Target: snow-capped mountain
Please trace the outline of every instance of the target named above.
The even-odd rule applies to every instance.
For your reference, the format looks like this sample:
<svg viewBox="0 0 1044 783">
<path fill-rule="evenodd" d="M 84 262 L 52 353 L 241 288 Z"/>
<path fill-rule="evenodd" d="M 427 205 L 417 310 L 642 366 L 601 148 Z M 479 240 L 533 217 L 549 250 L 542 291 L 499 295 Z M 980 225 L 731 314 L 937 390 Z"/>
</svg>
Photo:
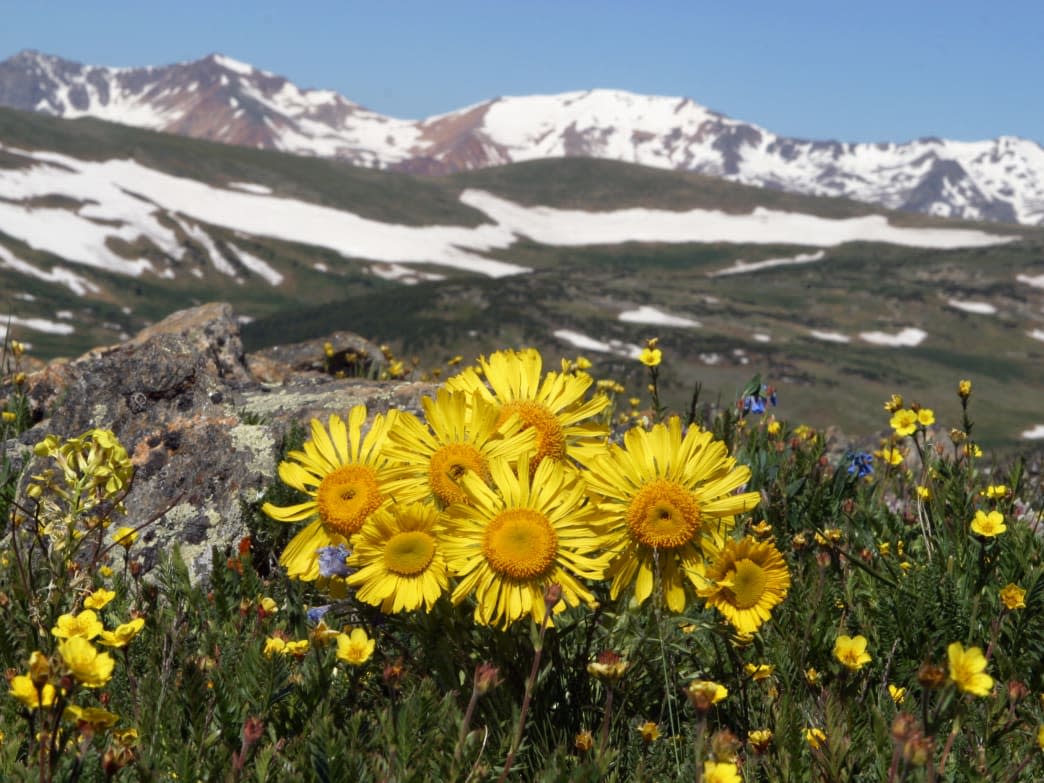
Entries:
<svg viewBox="0 0 1044 783">
<path fill-rule="evenodd" d="M 28 50 L 0 63 L 0 105 L 66 117 L 91 116 L 125 124 L 223 142 L 346 160 L 359 165 L 435 174 L 549 157 L 588 156 L 718 176 L 737 182 L 807 195 L 842 196 L 891 208 L 948 217 L 1044 225 L 1044 148 L 1033 141 L 1007 136 L 975 143 L 931 138 L 902 143 L 860 144 L 787 138 L 712 111 L 686 98 L 651 96 L 602 89 L 543 96 L 503 97 L 420 121 L 391 118 L 372 112 L 331 91 L 302 89 L 281 77 L 218 54 L 193 62 L 159 67 L 125 69 L 83 65 Z"/>
</svg>

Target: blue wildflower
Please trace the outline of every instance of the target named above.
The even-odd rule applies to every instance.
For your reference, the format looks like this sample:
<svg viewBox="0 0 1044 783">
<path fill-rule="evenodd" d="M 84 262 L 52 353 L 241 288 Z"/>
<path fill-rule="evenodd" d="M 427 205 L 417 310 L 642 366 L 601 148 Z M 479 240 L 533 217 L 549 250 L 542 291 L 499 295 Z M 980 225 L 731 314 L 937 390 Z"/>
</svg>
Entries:
<svg viewBox="0 0 1044 783">
<path fill-rule="evenodd" d="M 866 452 L 857 452 L 849 455 L 850 463 L 847 471 L 850 475 L 854 475 L 858 479 L 871 475 L 873 472 L 872 461 L 873 463 L 873 456 Z"/>
<path fill-rule="evenodd" d="M 325 614 L 331 608 L 332 604 L 328 604 L 309 608 L 307 611 L 307 618 L 310 623 L 314 624 L 318 624 Z"/>
<path fill-rule="evenodd" d="M 751 393 L 744 396 L 740 403 L 743 415 L 751 413 L 756 414 L 761 414 L 765 412 L 766 408 L 766 403 L 771 404 L 774 408 L 777 404 L 777 397 L 774 388 L 766 385 L 762 385 Z"/>
<path fill-rule="evenodd" d="M 335 546 L 321 547 L 317 549 L 319 572 L 320 577 L 346 577 L 350 573 L 346 560 L 351 551 L 342 543 Z"/>
</svg>

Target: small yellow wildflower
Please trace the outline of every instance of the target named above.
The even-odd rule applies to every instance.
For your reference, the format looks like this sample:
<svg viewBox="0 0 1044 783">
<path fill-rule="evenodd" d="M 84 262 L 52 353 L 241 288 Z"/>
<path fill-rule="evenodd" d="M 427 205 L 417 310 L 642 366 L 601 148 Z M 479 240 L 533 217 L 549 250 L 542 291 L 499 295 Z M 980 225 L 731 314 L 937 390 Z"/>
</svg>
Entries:
<svg viewBox="0 0 1044 783">
<path fill-rule="evenodd" d="M 1025 608 L 1025 600 L 1026 590 L 1013 583 L 1010 583 L 1000 590 L 1000 599 L 1006 609 L 1013 610 Z"/>
<path fill-rule="evenodd" d="M 116 530 L 113 536 L 113 541 L 117 544 L 123 547 L 128 550 L 136 541 L 138 537 L 137 531 L 132 527 L 125 526 Z"/>
<path fill-rule="evenodd" d="M 28 710 L 35 710 L 41 707 L 46 708 L 53 706 L 57 696 L 57 691 L 53 684 L 45 683 L 38 688 L 28 675 L 17 675 L 10 680 L 9 687 L 9 693 L 21 702 Z"/>
<path fill-rule="evenodd" d="M 993 678 L 985 672 L 987 662 L 980 648 L 976 647 L 971 647 L 966 650 L 960 642 L 954 642 L 948 646 L 947 650 L 949 661 L 949 678 L 960 690 L 978 696 L 988 696 L 993 688 Z"/>
<path fill-rule="evenodd" d="M 972 532 L 982 537 L 991 538 L 1001 534 L 1007 530 L 1003 516 L 999 511 L 991 511 L 987 513 L 980 509 L 976 513 L 974 518 L 970 524 Z"/>
<path fill-rule="evenodd" d="M 15 413 L 11 411 L 3 411 L 0 415 L 0 419 L 6 423 L 11 423 L 15 421 L 17 417 Z"/>
<path fill-rule="evenodd" d="M 337 638 L 337 658 L 354 666 L 363 665 L 372 655 L 375 648 L 375 640 L 370 639 L 363 628 L 356 628 L 347 633 L 340 633 Z"/>
<path fill-rule="evenodd" d="M 897 466 L 903 463 L 905 456 L 901 449 L 894 445 L 886 446 L 879 450 L 874 452 L 874 455 L 880 458 L 886 465 L 893 466 Z"/>
<path fill-rule="evenodd" d="M 745 666 L 745 671 L 753 680 L 758 681 L 764 680 L 770 677 L 774 671 L 774 666 L 770 664 L 759 664 L 747 663 Z"/>
<path fill-rule="evenodd" d="M 309 639 L 302 639 L 304 640 L 287 641 L 282 651 L 284 655 L 297 657 L 300 658 L 308 651 L 310 644 Z"/>
<path fill-rule="evenodd" d="M 702 680 L 693 680 L 686 689 L 686 694 L 693 705 L 699 712 L 706 712 L 709 708 L 725 699 L 728 695 L 728 689 L 723 685 L 714 681 Z"/>
<path fill-rule="evenodd" d="M 768 424 L 766 428 L 767 433 L 771 436 L 775 436 L 779 435 L 782 430 L 782 425 L 780 421 L 776 420 L 771 420 Z"/>
<path fill-rule="evenodd" d="M 817 685 L 820 679 L 820 673 L 813 667 L 809 667 L 804 673 L 806 681 L 809 685 Z"/>
<path fill-rule="evenodd" d="M 922 426 L 927 427 L 935 423 L 935 419 L 933 410 L 928 408 L 920 408 L 917 412 L 917 417 L 918 423 Z"/>
<path fill-rule="evenodd" d="M 916 432 L 918 425 L 918 414 L 911 410 L 903 408 L 894 413 L 890 420 L 890 425 L 895 431 L 897 435 L 902 436 L 912 435 Z"/>
<path fill-rule="evenodd" d="M 904 402 L 901 395 L 892 393 L 891 398 L 884 403 L 884 409 L 889 413 L 895 413 L 904 407 Z"/>
<path fill-rule="evenodd" d="M 99 707 L 81 707 L 77 705 L 67 705 L 63 712 L 63 718 L 78 724 L 86 724 L 92 727 L 103 728 L 108 728 L 114 725 L 119 719 L 119 715 Z"/>
<path fill-rule="evenodd" d="M 820 729 L 815 727 L 805 728 L 804 735 L 806 741 L 813 751 L 820 749 L 827 739 L 825 733 Z"/>
<path fill-rule="evenodd" d="M 1044 725 L 1038 726 L 1037 735 L 1037 742 L 1040 749 L 1044 752 Z"/>
<path fill-rule="evenodd" d="M 115 598 L 116 592 L 103 588 L 99 588 L 86 597 L 84 603 L 84 608 L 95 610 L 100 610 Z"/>
<path fill-rule="evenodd" d="M 930 488 L 922 485 L 916 485 L 916 492 L 919 499 L 923 501 L 929 501 L 932 494 Z"/>
<path fill-rule="evenodd" d="M 107 653 L 99 652 L 86 638 L 79 636 L 73 636 L 65 640 L 58 645 L 58 651 L 65 665 L 75 679 L 87 687 L 92 688 L 103 687 L 111 678 L 115 663 L 114 659 Z"/>
<path fill-rule="evenodd" d="M 642 350 L 638 360 L 643 364 L 649 367 L 655 367 L 661 364 L 662 360 L 662 350 L 658 348 L 651 348 L 647 347 Z"/>
<path fill-rule="evenodd" d="M 861 635 L 850 637 L 846 635 L 839 635 L 835 641 L 834 652 L 835 657 L 849 670 L 857 671 L 871 661 L 871 656 L 866 651 L 867 639 Z"/>
<path fill-rule="evenodd" d="M 110 578 L 114 572 L 112 568 L 107 565 L 103 565 L 99 567 L 99 574 L 104 578 Z"/>
<path fill-rule="evenodd" d="M 592 749 L 594 745 L 594 739 L 590 730 L 584 729 L 576 734 L 574 738 L 574 747 L 582 753 L 586 753 Z"/>
<path fill-rule="evenodd" d="M 974 458 L 982 457 L 983 453 L 980 447 L 974 443 L 967 443 L 964 447 L 964 454 L 969 457 Z"/>
<path fill-rule="evenodd" d="M 628 661 L 624 659 L 616 652 L 607 650 L 599 654 L 595 661 L 589 662 L 586 667 L 588 674 L 597 679 L 614 683 L 622 677 L 628 667 Z"/>
<path fill-rule="evenodd" d="M 93 610 L 87 609 L 75 615 L 65 614 L 59 616 L 56 625 L 51 630 L 52 635 L 58 638 L 68 639 L 74 637 L 81 637 L 88 640 L 97 636 L 105 629 Z"/>
<path fill-rule="evenodd" d="M 267 637 L 263 651 L 263 653 L 266 657 L 271 657 L 276 654 L 283 654 L 286 647 L 286 640 L 277 636 Z"/>
<path fill-rule="evenodd" d="M 647 721 L 638 726 L 638 730 L 644 742 L 648 744 L 654 742 L 659 738 L 660 734 L 657 723 L 651 721 Z"/>
<path fill-rule="evenodd" d="M 144 627 L 145 623 L 145 618 L 139 617 L 125 623 L 121 624 L 111 631 L 103 631 L 98 638 L 98 643 L 105 646 L 117 648 L 123 647 L 139 634 Z"/>
<path fill-rule="evenodd" d="M 897 705 L 901 705 L 905 699 L 906 687 L 898 687 L 892 684 L 888 684 L 888 690 L 893 702 Z"/>
<path fill-rule="evenodd" d="M 752 731 L 748 734 L 748 741 L 756 753 L 764 753 L 768 748 L 773 737 L 773 732 L 769 729 L 760 729 Z"/>
<path fill-rule="evenodd" d="M 702 779 L 703 783 L 743 783 L 735 762 L 718 762 L 709 760 L 704 763 Z"/>
<path fill-rule="evenodd" d="M 972 381 L 965 379 L 959 380 L 957 394 L 962 399 L 967 399 L 972 394 Z"/>
<path fill-rule="evenodd" d="M 990 485 L 980 493 L 988 499 L 997 499 L 1007 497 L 1009 490 L 1007 486 L 1003 484 L 999 484 L 997 485 Z"/>
<path fill-rule="evenodd" d="M 280 610 L 275 600 L 267 596 L 265 596 L 260 599 L 259 606 L 262 612 L 266 615 L 271 615 L 276 613 Z"/>
</svg>

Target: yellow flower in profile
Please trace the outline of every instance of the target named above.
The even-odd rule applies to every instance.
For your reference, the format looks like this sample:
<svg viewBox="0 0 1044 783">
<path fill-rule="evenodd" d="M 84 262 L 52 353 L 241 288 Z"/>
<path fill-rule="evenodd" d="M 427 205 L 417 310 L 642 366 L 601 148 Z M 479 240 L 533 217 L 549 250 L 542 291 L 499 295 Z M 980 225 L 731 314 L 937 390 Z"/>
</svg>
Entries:
<svg viewBox="0 0 1044 783">
<path fill-rule="evenodd" d="M 117 529 L 113 535 L 113 542 L 128 550 L 136 541 L 138 537 L 138 532 L 132 527 L 123 526 Z"/>
<path fill-rule="evenodd" d="M 949 678 L 960 690 L 978 696 L 988 696 L 993 688 L 993 678 L 985 672 L 987 662 L 980 648 L 976 647 L 971 647 L 966 650 L 960 642 L 954 642 L 948 646 L 947 650 L 949 662 Z"/>
<path fill-rule="evenodd" d="M 991 511 L 987 513 L 980 509 L 976 513 L 974 518 L 970 524 L 971 531 L 976 534 L 983 537 L 990 538 L 995 537 L 1005 532 L 1007 528 L 1005 524 L 1003 515 L 997 511 Z"/>
<path fill-rule="evenodd" d="M 417 503 L 397 503 L 389 507 L 376 511 L 351 540 L 352 554 L 346 562 L 358 570 L 347 578 L 348 585 L 357 588 L 356 597 L 363 602 L 380 606 L 383 613 L 397 613 L 423 607 L 429 613 L 438 599 L 449 587 L 445 558 L 439 543 L 439 511 L 433 506 Z"/>
<path fill-rule="evenodd" d="M 58 638 L 66 639 L 74 637 L 80 637 L 89 640 L 94 638 L 104 631 L 104 627 L 93 610 L 87 609 L 75 615 L 69 614 L 60 615 L 55 625 L 51 630 L 52 635 Z"/>
<path fill-rule="evenodd" d="M 653 348 L 645 347 L 642 350 L 638 358 L 641 363 L 649 367 L 655 367 L 660 365 L 662 361 L 662 350 L 658 348 Z"/>
<path fill-rule="evenodd" d="M 759 664 L 747 663 L 744 668 L 746 673 L 755 681 L 761 681 L 770 677 L 774 672 L 774 665 L 768 664 Z"/>
<path fill-rule="evenodd" d="M 904 407 L 904 402 L 901 395 L 893 393 L 890 397 L 884 404 L 884 409 L 889 413 L 895 413 Z"/>
<path fill-rule="evenodd" d="M 294 656 L 299 658 L 305 654 L 310 649 L 310 642 L 308 639 L 287 641 L 282 650 L 283 655 Z"/>
<path fill-rule="evenodd" d="M 1009 490 L 1007 486 L 1003 484 L 997 485 L 990 485 L 980 493 L 989 499 L 994 499 L 1005 498 L 1009 494 Z"/>
<path fill-rule="evenodd" d="M 498 351 L 487 358 L 479 358 L 479 368 L 468 368 L 446 382 L 446 388 L 471 392 L 482 396 L 498 406 L 498 422 L 506 422 L 516 414 L 526 427 L 536 431 L 536 454 L 532 466 L 547 458 L 560 462 L 569 457 L 582 461 L 585 454 L 603 450 L 607 432 L 606 427 L 590 420 L 608 406 L 610 399 L 601 393 L 584 402 L 584 397 L 593 381 L 590 375 L 552 372 L 542 376 L 543 358 L 534 348 L 521 351 Z"/>
<path fill-rule="evenodd" d="M 615 599 L 625 587 L 634 584 L 636 601 L 642 603 L 651 596 L 658 580 L 663 603 L 673 612 L 683 612 L 687 602 L 686 588 L 704 584 L 705 558 L 715 555 L 723 538 L 734 525 L 734 515 L 753 509 L 761 499 L 757 492 L 735 492 L 749 480 L 750 468 L 736 465 L 723 442 L 714 440 L 712 434 L 693 425 L 683 434 L 680 418 L 673 416 L 649 430 L 634 427 L 624 434 L 624 448 L 612 443 L 604 455 L 588 463 L 587 482 L 608 519 L 614 556 L 607 575 L 611 580 L 610 596 Z"/>
<path fill-rule="evenodd" d="M 886 465 L 893 466 L 897 466 L 903 463 L 905 456 L 901 449 L 894 445 L 884 447 L 880 450 L 874 452 L 874 455 L 880 458 Z"/>
<path fill-rule="evenodd" d="M 455 605 L 474 594 L 475 602 L 474 620 L 481 624 L 507 626 L 528 614 L 539 625 L 545 618 L 545 591 L 553 585 L 561 586 L 561 598 L 552 608 L 555 614 L 582 601 L 590 605 L 595 598 L 581 580 L 602 580 L 612 553 L 608 551 L 610 540 L 601 529 L 600 515 L 586 499 L 586 487 L 578 472 L 566 464 L 552 460 L 542 460 L 530 479 L 530 456 L 521 455 L 516 469 L 504 459 L 490 464 L 494 490 L 474 476 L 466 476 L 462 482 L 472 501 L 467 505 L 457 503 L 446 511 L 443 546 L 449 570 L 460 579 L 451 597 Z"/>
<path fill-rule="evenodd" d="M 815 727 L 805 728 L 804 734 L 805 740 L 812 750 L 816 750 L 820 749 L 827 739 L 825 733 L 820 729 Z"/>
<path fill-rule="evenodd" d="M 656 741 L 660 736 L 658 724 L 652 721 L 646 721 L 638 726 L 638 730 L 644 742 L 648 744 Z"/>
<path fill-rule="evenodd" d="M 700 712 L 705 712 L 712 706 L 724 700 L 728 695 L 728 689 L 723 685 L 714 681 L 702 680 L 695 680 L 690 683 L 685 692 L 693 706 Z"/>
<path fill-rule="evenodd" d="M 74 636 L 65 640 L 58 645 L 58 651 L 66 667 L 75 679 L 87 687 L 96 688 L 104 686 L 111 678 L 115 662 L 109 654 L 100 652 L 85 638 L 78 636 Z"/>
<path fill-rule="evenodd" d="M 740 540 L 729 539 L 706 568 L 705 584 L 696 590 L 706 601 L 707 605 L 716 609 L 741 633 L 754 633 L 771 615 L 771 609 L 784 600 L 791 583 L 788 569 L 780 553 L 771 541 L 758 541 L 748 536 Z"/>
<path fill-rule="evenodd" d="M 287 644 L 286 639 L 278 636 L 271 636 L 266 639 L 263 651 L 264 657 L 271 657 L 277 654 L 283 654 Z"/>
<path fill-rule="evenodd" d="M 809 685 L 817 685 L 820 679 L 820 673 L 813 667 L 811 667 L 804 672 L 804 674 L 806 681 Z"/>
<path fill-rule="evenodd" d="M 390 432 L 385 454 L 403 465 L 396 478 L 388 484 L 388 492 L 399 503 L 433 499 L 442 507 L 468 501 L 460 484 L 462 476 L 472 472 L 486 482 L 490 481 L 489 462 L 494 459 L 513 458 L 523 451 L 535 449 L 536 431 L 516 416 L 502 422 L 500 406 L 480 395 L 439 389 L 434 399 L 427 397 L 422 399 L 426 424 L 410 413 L 401 414 Z"/>
<path fill-rule="evenodd" d="M 80 724 L 86 724 L 96 728 L 109 728 L 119 721 L 119 715 L 99 707 L 83 707 L 72 704 L 65 707 L 63 714 L 63 719 Z"/>
<path fill-rule="evenodd" d="M 895 704 L 900 705 L 905 701 L 906 687 L 898 687 L 889 683 L 888 688 L 889 694 Z"/>
<path fill-rule="evenodd" d="M 958 396 L 962 399 L 967 399 L 972 394 L 972 381 L 965 379 L 961 379 L 958 384 Z"/>
<path fill-rule="evenodd" d="M 33 682 L 32 678 L 27 675 L 17 675 L 10 680 L 9 687 L 9 693 L 23 704 L 27 709 L 33 710 L 52 707 L 56 700 L 57 692 L 55 686 L 49 683 L 43 683 L 39 688 Z"/>
<path fill-rule="evenodd" d="M 766 429 L 767 433 L 771 436 L 779 435 L 782 430 L 782 425 L 780 421 L 776 420 L 772 420 L 767 424 Z"/>
<path fill-rule="evenodd" d="M 742 783 L 742 778 L 736 765 L 734 762 L 720 762 L 709 760 L 704 763 L 702 779 L 703 783 Z"/>
<path fill-rule="evenodd" d="M 1038 726 L 1037 735 L 1037 739 L 1038 747 L 1044 752 L 1044 725 Z"/>
<path fill-rule="evenodd" d="M 1010 583 L 1000 590 L 1000 599 L 1006 609 L 1013 610 L 1025 608 L 1025 600 L 1026 590 L 1013 583 Z"/>
<path fill-rule="evenodd" d="M 773 732 L 769 729 L 759 729 L 751 731 L 748 735 L 748 741 L 756 753 L 763 753 L 768 749 L 773 737 Z"/>
<path fill-rule="evenodd" d="M 917 412 L 917 419 L 919 424 L 924 427 L 927 427 L 935 423 L 935 419 L 933 410 L 928 408 L 920 408 Z"/>
<path fill-rule="evenodd" d="M 594 739 L 592 733 L 587 729 L 583 729 L 574 736 L 574 747 L 582 753 L 586 753 L 592 749 L 594 745 Z"/>
<path fill-rule="evenodd" d="M 85 608 L 93 610 L 100 610 L 115 598 L 116 592 L 103 588 L 99 588 L 86 597 L 83 604 Z"/>
<path fill-rule="evenodd" d="M 340 633 L 337 638 L 337 650 L 336 655 L 338 659 L 355 666 L 361 665 L 370 659 L 375 649 L 375 640 L 369 638 L 363 628 L 354 628 L 348 633 Z"/>
<path fill-rule="evenodd" d="M 99 635 L 97 640 L 99 644 L 110 647 L 119 648 L 124 646 L 137 636 L 144 627 L 145 623 L 145 618 L 139 617 L 120 625 L 111 631 L 104 631 Z"/>
<path fill-rule="evenodd" d="M 931 491 L 928 487 L 921 485 L 916 485 L 916 493 L 919 499 L 923 501 L 929 501 L 932 495 Z"/>
<path fill-rule="evenodd" d="M 329 432 L 314 418 L 311 423 L 312 438 L 304 443 L 302 451 L 292 451 L 279 466 L 279 477 L 288 485 L 310 496 L 309 501 L 288 507 L 278 507 L 270 503 L 263 504 L 263 512 L 284 523 L 312 520 L 287 544 L 279 560 L 291 578 L 314 582 L 319 576 L 318 548 L 348 543 L 348 538 L 359 530 L 368 517 L 390 499 L 385 486 L 393 476 L 391 462 L 382 453 L 389 429 L 394 423 L 397 411 L 391 410 L 387 416 L 376 415 L 368 432 L 363 436 L 362 429 L 367 417 L 365 405 L 356 405 L 349 412 L 347 425 L 339 416 L 330 415 Z"/>
<path fill-rule="evenodd" d="M 871 657 L 866 651 L 867 639 L 861 635 L 853 636 L 841 635 L 836 638 L 834 649 L 834 656 L 847 668 L 853 671 L 857 671 L 871 661 Z"/>
<path fill-rule="evenodd" d="M 896 411 L 890 419 L 890 425 L 895 431 L 897 435 L 902 436 L 912 435 L 917 429 L 919 421 L 917 413 L 909 409 L 904 408 Z"/>
</svg>

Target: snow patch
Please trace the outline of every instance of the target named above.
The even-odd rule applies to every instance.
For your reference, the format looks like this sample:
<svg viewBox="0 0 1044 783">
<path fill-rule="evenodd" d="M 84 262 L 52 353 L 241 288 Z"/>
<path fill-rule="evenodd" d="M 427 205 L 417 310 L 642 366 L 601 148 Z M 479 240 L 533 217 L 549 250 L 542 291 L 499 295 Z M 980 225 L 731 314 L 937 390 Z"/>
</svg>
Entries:
<svg viewBox="0 0 1044 783">
<path fill-rule="evenodd" d="M 949 299 L 947 303 L 950 307 L 966 312 L 974 314 L 991 315 L 997 313 L 997 308 L 991 304 L 983 302 L 963 301 Z"/>
<path fill-rule="evenodd" d="M 8 325 L 18 326 L 38 332 L 60 335 L 72 334 L 75 330 L 73 326 L 69 324 L 56 322 L 40 318 L 20 318 L 16 316 L 5 316 L 0 323 L 0 337 L 5 336 Z"/>
<path fill-rule="evenodd" d="M 406 284 L 412 285 L 422 280 L 441 280 L 446 278 L 442 275 L 417 271 L 401 264 L 390 263 L 392 264 L 374 264 L 369 267 L 369 271 L 376 276 L 388 280 L 398 280 Z M 319 271 L 328 271 L 325 268 Z"/>
<path fill-rule="evenodd" d="M 1032 428 L 1025 430 L 1021 433 L 1021 437 L 1025 439 L 1044 439 L 1044 424 L 1039 424 Z"/>
<path fill-rule="evenodd" d="M 843 334 L 838 332 L 814 330 L 810 330 L 809 334 L 814 338 L 823 341 L 839 343 L 849 343 L 851 338 Z"/>
<path fill-rule="evenodd" d="M 632 359 L 638 358 L 641 354 L 641 348 L 635 345 L 616 340 L 611 340 L 607 342 L 596 340 L 580 333 L 570 330 L 561 329 L 554 332 L 554 336 L 580 349 L 623 356 Z"/>
<path fill-rule="evenodd" d="M 50 272 L 45 272 L 15 256 L 4 247 L 0 245 L 0 266 L 6 267 L 23 274 L 48 282 L 64 285 L 77 295 L 82 296 L 89 292 L 98 292 L 98 287 L 86 279 L 60 266 L 53 267 Z M 29 297 L 28 301 L 32 301 L 34 297 L 27 294 L 18 298 Z"/>
<path fill-rule="evenodd" d="M 792 257 L 779 258 L 749 263 L 739 259 L 730 267 L 710 273 L 708 276 L 715 277 L 747 273 L 775 267 L 805 264 L 822 260 L 825 256 L 824 250 L 808 254 L 802 254 Z"/>
<path fill-rule="evenodd" d="M 1038 288 L 1044 288 L 1044 274 L 1033 276 L 1021 274 L 1016 276 L 1016 281 Z"/>
<path fill-rule="evenodd" d="M 701 323 L 691 319 L 667 314 L 655 308 L 643 305 L 634 310 L 629 310 L 619 314 L 618 319 L 625 322 L 682 327 L 700 327 Z"/>
<path fill-rule="evenodd" d="M 872 344 L 893 347 L 914 347 L 918 345 L 927 337 L 927 333 L 917 328 L 908 327 L 903 329 L 898 334 L 889 334 L 881 331 L 861 332 L 858 336 L 863 340 Z"/>
<path fill-rule="evenodd" d="M 1026 333 L 1027 335 L 1032 338 L 1040 341 L 1044 341 L 1044 330 L 1039 329 L 1035 329 Z"/>
<path fill-rule="evenodd" d="M 227 183 L 227 187 L 251 193 L 262 195 L 269 195 L 272 193 L 272 189 L 266 186 L 254 183 L 238 182 Z"/>
<path fill-rule="evenodd" d="M 771 336 L 767 334 L 761 333 L 756 333 L 751 336 L 756 342 L 765 343 L 771 342 Z"/>
<path fill-rule="evenodd" d="M 263 260 L 233 245 L 228 245 L 245 268 L 263 278 L 272 286 L 277 286 L 281 284 L 284 278 L 282 274 L 276 270 Z"/>
</svg>

